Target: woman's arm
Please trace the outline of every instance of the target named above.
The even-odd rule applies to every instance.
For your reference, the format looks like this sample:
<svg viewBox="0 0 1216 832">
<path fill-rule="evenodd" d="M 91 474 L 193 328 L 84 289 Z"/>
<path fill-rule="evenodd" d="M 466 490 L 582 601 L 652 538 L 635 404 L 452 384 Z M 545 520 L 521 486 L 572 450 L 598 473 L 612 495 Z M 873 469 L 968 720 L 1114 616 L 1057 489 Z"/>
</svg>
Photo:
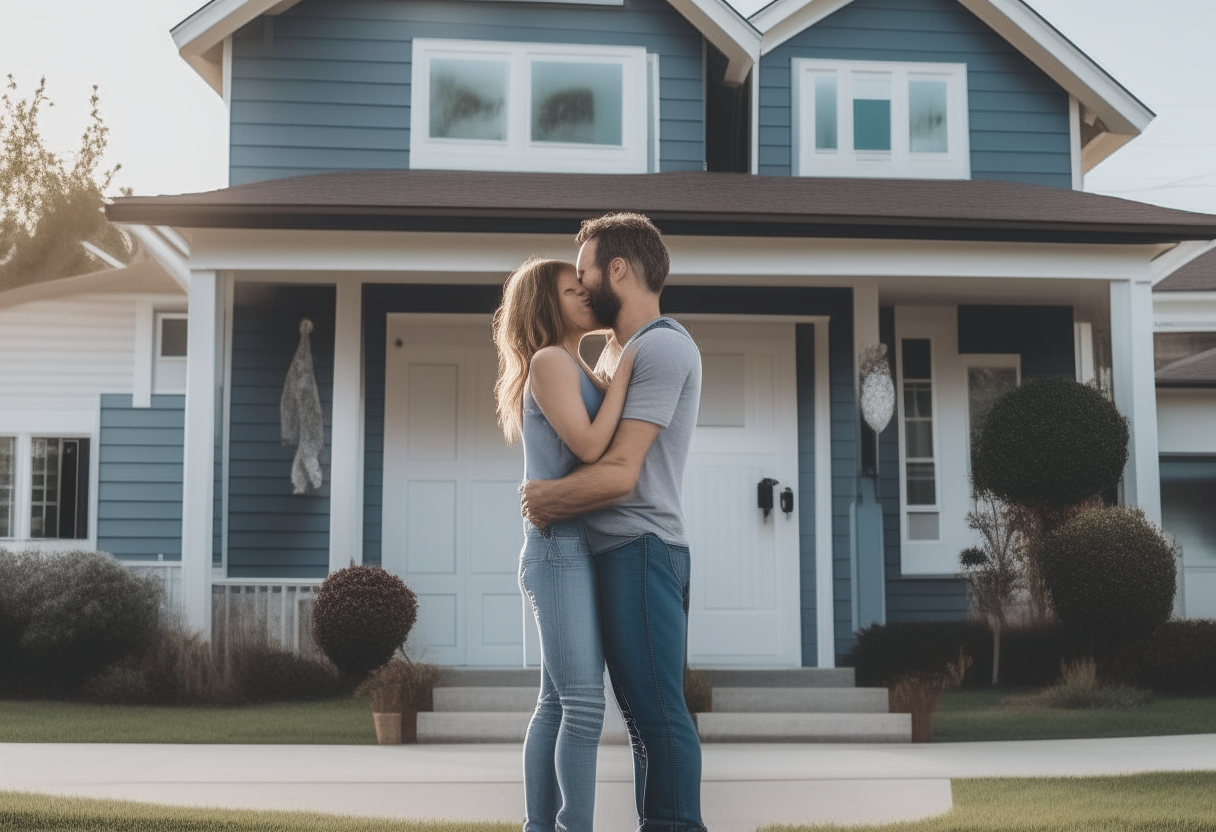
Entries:
<svg viewBox="0 0 1216 832">
<path fill-rule="evenodd" d="M 561 347 L 548 347 L 537 352 L 531 361 L 529 376 L 532 394 L 549 422 L 571 451 L 584 463 L 596 462 L 608 447 L 622 414 L 633 362 L 633 349 L 622 356 L 594 421 L 589 418 L 581 392 L 580 375 L 582 371 Z"/>
</svg>

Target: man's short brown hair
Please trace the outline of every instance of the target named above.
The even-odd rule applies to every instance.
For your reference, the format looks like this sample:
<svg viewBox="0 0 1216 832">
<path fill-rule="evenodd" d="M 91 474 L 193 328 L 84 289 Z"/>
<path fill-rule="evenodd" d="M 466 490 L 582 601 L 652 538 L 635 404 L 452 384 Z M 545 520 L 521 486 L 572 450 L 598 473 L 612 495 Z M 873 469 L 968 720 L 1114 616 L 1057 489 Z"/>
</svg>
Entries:
<svg viewBox="0 0 1216 832">
<path fill-rule="evenodd" d="M 656 294 L 661 292 L 670 269 L 669 253 L 662 241 L 660 232 L 650 219 L 640 213 L 618 212 L 583 221 L 575 242 L 581 245 L 592 239 L 597 240 L 595 264 L 606 279 L 610 262 L 619 257 L 625 259 L 641 277 L 650 291 Z"/>
</svg>

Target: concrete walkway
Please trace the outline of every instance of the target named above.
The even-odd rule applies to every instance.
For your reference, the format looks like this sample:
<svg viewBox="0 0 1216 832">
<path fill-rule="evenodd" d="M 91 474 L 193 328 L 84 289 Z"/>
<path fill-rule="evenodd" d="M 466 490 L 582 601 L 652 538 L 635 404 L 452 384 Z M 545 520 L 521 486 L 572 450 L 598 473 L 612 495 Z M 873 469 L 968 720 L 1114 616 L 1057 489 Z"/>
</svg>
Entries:
<svg viewBox="0 0 1216 832">
<path fill-rule="evenodd" d="M 262 809 L 295 809 L 390 818 L 437 818 L 518 821 L 523 817 L 519 745 L 335 746 L 56 744 L 0 744 L 0 789 L 186 805 Z M 1075 776 L 1162 771 L 1216 770 L 1216 734 L 1144 738 L 910 745 L 710 744 L 704 745 L 703 814 L 712 832 L 748 832 L 766 823 L 861 823 L 923 818 L 951 808 L 950 778 L 1010 776 Z M 629 832 L 634 828 L 631 759 L 627 747 L 601 746 L 595 832 Z"/>
</svg>

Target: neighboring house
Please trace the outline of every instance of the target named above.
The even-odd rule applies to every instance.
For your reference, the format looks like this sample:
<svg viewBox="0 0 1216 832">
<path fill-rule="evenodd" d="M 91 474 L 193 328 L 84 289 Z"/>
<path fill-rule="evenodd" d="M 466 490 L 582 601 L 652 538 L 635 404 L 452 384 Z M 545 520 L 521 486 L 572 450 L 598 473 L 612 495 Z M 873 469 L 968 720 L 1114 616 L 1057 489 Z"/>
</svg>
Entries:
<svg viewBox="0 0 1216 832">
<path fill-rule="evenodd" d="M 1154 335 L 1159 441 L 1161 457 L 1162 521 L 1164 528 L 1173 534 L 1181 550 L 1180 591 L 1176 609 L 1187 617 L 1216 618 L 1216 411 L 1216 243 L 1183 245 L 1163 261 L 1154 289 Z"/>
<path fill-rule="evenodd" d="M 124 559 L 178 561 L 186 621 L 219 636 L 235 608 L 253 601 L 270 634 L 288 645 L 307 635 L 307 596 L 327 573 L 353 562 L 384 565 L 420 594 L 419 643 L 434 662 L 508 667 L 538 658 L 517 587 L 519 457 L 495 427 L 491 395 L 496 362 L 487 327 L 505 274 L 531 253 L 572 259 L 579 220 L 616 208 L 646 211 L 663 229 L 673 257 L 663 308 L 689 325 L 703 351 L 705 390 L 684 493 L 694 552 L 689 660 L 699 666 L 830 666 L 848 659 L 856 630 L 873 622 L 961 618 L 967 611 L 956 555 L 973 541 L 966 526 L 970 432 L 995 396 L 1026 378 L 1056 374 L 1105 385 L 1130 423 L 1133 441 L 1122 494 L 1156 520 L 1161 517 L 1151 284 L 1154 260 L 1180 242 L 1216 239 L 1216 218 L 1082 193 L 1083 173 L 1146 128 L 1152 112 L 1019 0 L 779 0 L 746 21 L 720 0 L 589 0 L 558 4 L 408 0 L 213 0 L 173 30 L 182 53 L 229 106 L 231 187 L 205 194 L 117 199 L 107 214 L 138 234 L 187 240 L 189 324 L 181 443 L 154 432 L 107 434 L 106 407 L 138 426 L 169 405 L 123 377 L 90 379 L 100 399 L 99 468 L 129 452 L 147 467 L 181 454 L 181 536 L 154 547 L 125 542 L 142 529 L 177 529 L 167 504 L 127 489 L 110 549 Z M 290 494 L 291 448 L 280 445 L 279 395 L 304 316 L 313 321 L 312 348 L 325 421 L 324 486 L 307 496 Z M 889 346 L 901 407 L 877 441 L 858 417 L 857 354 L 878 341 Z M 757 509 L 757 482 L 771 476 L 793 497 L 792 511 Z"/>
</svg>

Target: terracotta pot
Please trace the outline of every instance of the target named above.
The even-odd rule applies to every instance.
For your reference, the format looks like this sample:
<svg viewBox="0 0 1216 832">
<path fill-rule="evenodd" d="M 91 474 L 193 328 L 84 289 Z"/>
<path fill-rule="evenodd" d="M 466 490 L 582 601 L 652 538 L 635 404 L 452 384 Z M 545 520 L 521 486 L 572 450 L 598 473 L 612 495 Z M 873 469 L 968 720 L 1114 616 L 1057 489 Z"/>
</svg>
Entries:
<svg viewBox="0 0 1216 832">
<path fill-rule="evenodd" d="M 398 713 L 373 713 L 376 734 L 378 743 L 389 745 L 402 744 L 402 715 Z"/>
</svg>

